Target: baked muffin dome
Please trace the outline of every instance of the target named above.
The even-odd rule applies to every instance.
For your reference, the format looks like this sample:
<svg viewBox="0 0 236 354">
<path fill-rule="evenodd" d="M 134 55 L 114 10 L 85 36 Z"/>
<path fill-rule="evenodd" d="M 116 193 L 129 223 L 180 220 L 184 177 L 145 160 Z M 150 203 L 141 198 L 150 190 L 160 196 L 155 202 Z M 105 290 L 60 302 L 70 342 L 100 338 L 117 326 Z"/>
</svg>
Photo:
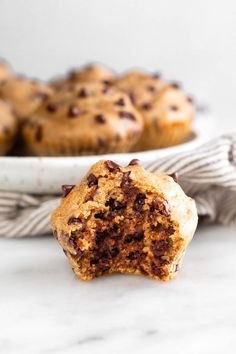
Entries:
<svg viewBox="0 0 236 354">
<path fill-rule="evenodd" d="M 182 143 L 187 140 L 191 133 L 194 114 L 194 109 L 192 101 L 185 94 L 177 83 L 168 84 L 162 80 L 158 75 L 151 75 L 141 72 L 130 72 L 117 81 L 115 85 L 124 91 L 130 94 L 134 104 L 141 114 L 144 121 L 144 129 L 141 138 L 135 148 L 136 151 L 168 147 Z"/>
<path fill-rule="evenodd" d="M 79 185 L 75 186 L 64 186 L 65 196 L 60 205 L 53 214 L 51 222 L 53 231 L 68 258 L 75 273 L 80 279 L 89 280 L 102 275 L 117 272 L 133 274 L 142 274 L 158 280 L 169 280 L 175 277 L 180 268 L 187 245 L 191 240 L 196 229 L 198 217 L 195 203 L 191 198 L 187 197 L 179 185 L 169 176 L 163 173 L 151 173 L 146 171 L 141 167 L 136 165 L 134 160 L 128 166 L 123 168 L 110 160 L 104 161 L 102 160 L 92 166 Z"/>
<path fill-rule="evenodd" d="M 17 131 L 17 122 L 15 117 L 12 112 L 10 105 L 6 102 L 1 99 L 0 100 L 0 155 L 4 155 L 10 150 L 14 143 Z"/>
<path fill-rule="evenodd" d="M 151 102 L 148 102 L 141 107 L 140 111 L 144 120 L 144 128 L 143 133 L 135 148 L 135 149 L 140 151 L 148 149 L 162 148 L 176 145 L 182 143 L 187 140 L 191 133 L 193 120 L 195 111 L 192 102 L 184 93 L 181 89 L 176 86 L 169 85 L 165 87 L 155 96 Z"/>
<path fill-rule="evenodd" d="M 143 126 L 143 121 L 139 113 L 132 105 L 128 96 L 121 92 L 114 89 L 108 93 L 100 93 L 85 97 L 78 97 L 79 95 L 72 92 L 59 92 L 44 102 L 28 121 L 24 124 L 22 134 L 27 149 L 30 154 L 42 156 L 67 156 L 88 155 L 117 152 L 126 152 L 136 144 L 141 134 Z"/>
<path fill-rule="evenodd" d="M 71 84 L 75 84 L 81 82 L 91 82 L 100 81 L 111 82 L 115 79 L 115 75 L 114 72 L 104 66 L 100 64 L 93 64 L 87 66 L 83 68 L 75 69 L 69 72 L 67 76 L 66 77 L 57 79 L 51 82 L 52 87 L 59 89 L 66 85 Z"/>
<path fill-rule="evenodd" d="M 3 83 L 0 87 L 0 96 L 11 103 L 14 111 L 17 117 L 22 122 L 30 116 L 48 96 L 52 94 L 52 89 L 45 84 L 34 80 L 29 80 L 25 78 L 19 77 L 13 77 Z"/>
</svg>

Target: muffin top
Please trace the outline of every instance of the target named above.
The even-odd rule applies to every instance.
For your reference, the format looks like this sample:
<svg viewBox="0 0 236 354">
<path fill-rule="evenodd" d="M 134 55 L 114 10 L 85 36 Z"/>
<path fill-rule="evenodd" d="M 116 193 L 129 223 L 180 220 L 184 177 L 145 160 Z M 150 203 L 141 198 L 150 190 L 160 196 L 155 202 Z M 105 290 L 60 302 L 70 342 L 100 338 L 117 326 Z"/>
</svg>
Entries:
<svg viewBox="0 0 236 354">
<path fill-rule="evenodd" d="M 34 80 L 30 80 L 20 77 L 13 77 L 3 83 L 0 88 L 0 96 L 7 101 L 11 102 L 13 109 L 17 117 L 23 120 L 33 113 L 43 101 L 52 93 L 52 89 L 45 84 Z"/>
<path fill-rule="evenodd" d="M 86 147 L 95 148 L 102 144 L 110 146 L 118 144 L 122 145 L 124 139 L 130 143 L 137 140 L 141 133 L 143 121 L 139 113 L 133 106 L 128 96 L 114 88 L 107 94 L 97 92 L 82 98 L 78 93 L 69 91 L 56 93 L 45 101 L 26 123 L 23 128 L 23 134 L 26 140 L 35 141 L 36 143 L 51 142 L 56 141 L 62 144 L 67 142 L 71 144 L 75 143 L 81 147 Z M 78 92 L 81 92 L 81 88 L 85 88 L 83 85 Z"/>
<path fill-rule="evenodd" d="M 185 94 L 178 86 L 174 85 L 167 85 L 159 91 L 157 95 L 153 96 L 153 99 L 140 107 L 145 123 L 149 122 L 159 126 L 159 127 L 163 125 L 193 119 L 194 115 L 194 107 L 191 99 L 185 95 Z"/>
<path fill-rule="evenodd" d="M 148 104 L 160 91 L 166 84 L 161 78 L 159 74 L 149 74 L 144 72 L 138 71 L 131 71 L 123 76 L 115 82 L 115 86 L 127 93 L 130 97 L 134 105 L 139 109 Z"/>
<path fill-rule="evenodd" d="M 108 83 L 109 82 L 113 81 L 115 77 L 115 74 L 111 70 L 100 64 L 92 64 L 94 65 L 90 65 L 83 68 L 75 69 L 69 72 L 64 78 L 60 78 L 55 80 L 51 82 L 52 87 L 57 88 L 55 89 L 60 89 L 69 84 L 75 84 L 81 82 L 87 82 L 104 81 Z"/>
</svg>

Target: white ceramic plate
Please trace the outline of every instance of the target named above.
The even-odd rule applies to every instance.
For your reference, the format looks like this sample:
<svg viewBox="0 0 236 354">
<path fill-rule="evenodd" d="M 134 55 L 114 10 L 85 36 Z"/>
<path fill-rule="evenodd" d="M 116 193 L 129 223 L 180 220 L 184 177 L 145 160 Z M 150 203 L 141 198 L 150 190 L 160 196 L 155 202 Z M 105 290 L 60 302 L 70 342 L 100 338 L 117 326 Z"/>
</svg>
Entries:
<svg viewBox="0 0 236 354">
<path fill-rule="evenodd" d="M 111 159 L 122 165 L 126 165 L 134 158 L 138 158 L 142 164 L 146 164 L 158 158 L 197 147 L 202 142 L 206 141 L 208 137 L 205 133 L 206 130 L 204 122 L 206 117 L 198 117 L 194 129 L 191 139 L 186 143 L 173 147 L 142 152 L 99 155 L 93 156 L 71 157 L 0 157 L 0 189 L 6 191 L 16 191 L 28 193 L 40 194 L 45 193 L 50 194 L 61 193 L 61 184 L 77 184 L 90 167 L 94 163 L 101 159 Z"/>
</svg>

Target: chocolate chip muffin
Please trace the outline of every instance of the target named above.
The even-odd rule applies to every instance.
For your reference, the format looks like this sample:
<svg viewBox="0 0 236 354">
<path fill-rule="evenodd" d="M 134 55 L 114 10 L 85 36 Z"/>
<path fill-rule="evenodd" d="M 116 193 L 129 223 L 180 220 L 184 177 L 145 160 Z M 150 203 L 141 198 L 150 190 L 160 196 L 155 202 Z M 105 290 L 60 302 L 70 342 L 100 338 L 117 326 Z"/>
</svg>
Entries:
<svg viewBox="0 0 236 354">
<path fill-rule="evenodd" d="M 134 149 L 137 151 L 167 147 L 182 143 L 189 138 L 192 128 L 192 123 L 194 115 L 194 109 L 192 101 L 186 96 L 177 83 L 168 84 L 162 80 L 159 75 L 150 75 L 140 72 L 131 72 L 116 81 L 116 86 L 129 94 L 135 106 L 142 115 L 144 122 L 144 129 L 140 140 Z"/>
<path fill-rule="evenodd" d="M 21 77 L 13 77 L 3 83 L 0 87 L 0 97 L 8 101 L 12 104 L 13 110 L 20 122 L 24 122 L 39 106 L 48 96 L 52 94 L 52 89 L 47 86 L 47 85 L 37 81 L 29 80 L 25 78 Z"/>
<path fill-rule="evenodd" d="M 10 149 L 13 146 L 17 131 L 17 124 L 16 119 L 13 114 L 10 105 L 1 99 L 0 100 L 0 155 L 5 155 Z"/>
<path fill-rule="evenodd" d="M 115 75 L 114 72 L 104 66 L 100 64 L 93 64 L 87 66 L 83 68 L 75 69 L 69 72 L 67 76 L 63 78 L 60 78 L 51 82 L 52 87 L 58 89 L 64 88 L 62 87 L 69 84 L 75 84 L 81 82 L 89 82 L 102 81 L 106 83 L 110 83 L 111 82 L 115 79 Z"/>
<path fill-rule="evenodd" d="M 81 94 L 81 90 L 79 92 L 59 92 L 44 102 L 28 121 L 24 124 L 22 132 L 24 141 L 29 154 L 41 156 L 66 156 L 89 155 L 119 152 L 125 152 L 132 148 L 137 142 L 141 134 L 143 126 L 143 121 L 138 112 L 131 103 L 129 97 L 116 89 L 113 89 L 106 93 L 94 92 L 92 96 Z"/>
<path fill-rule="evenodd" d="M 122 168 L 111 160 L 97 162 L 90 170 L 78 186 L 64 186 L 65 194 L 60 206 L 53 213 L 51 221 L 53 231 L 68 258 L 71 265 L 76 275 L 83 280 L 89 280 L 102 275 L 117 272 L 133 274 L 142 274 L 158 280 L 168 280 L 174 278 L 179 270 L 186 247 L 192 238 L 197 225 L 197 213 L 194 201 L 186 196 L 181 188 L 172 177 L 162 173 L 153 174 L 146 171 L 141 167 L 137 165 L 137 160 L 132 160 L 128 167 Z"/>
<path fill-rule="evenodd" d="M 139 141 L 135 147 L 135 151 L 140 151 L 150 149 L 162 148 L 176 145 L 185 142 L 189 137 L 192 130 L 192 126 L 195 110 L 191 99 L 187 97 L 179 87 L 175 85 L 168 85 L 161 90 L 158 94 L 154 96 L 152 100 L 143 105 L 139 111 L 140 111 L 144 120 L 144 128 L 143 133 Z"/>
</svg>

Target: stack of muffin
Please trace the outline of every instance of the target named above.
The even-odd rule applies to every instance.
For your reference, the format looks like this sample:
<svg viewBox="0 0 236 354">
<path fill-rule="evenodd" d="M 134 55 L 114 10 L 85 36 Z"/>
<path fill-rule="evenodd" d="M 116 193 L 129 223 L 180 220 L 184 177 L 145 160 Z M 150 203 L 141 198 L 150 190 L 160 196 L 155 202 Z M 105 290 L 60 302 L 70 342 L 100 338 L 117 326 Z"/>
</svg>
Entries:
<svg viewBox="0 0 236 354">
<path fill-rule="evenodd" d="M 188 139 L 191 132 L 194 113 L 194 108 L 192 100 L 181 89 L 177 83 L 169 83 L 163 80 L 160 75 L 139 71 L 131 71 L 120 76 L 101 65 L 91 65 L 73 71 L 61 78 L 44 83 L 16 75 L 11 71 L 6 63 L 0 62 L 0 154 L 3 155 L 10 152 L 13 145 L 18 141 L 17 146 L 21 146 L 21 151 L 24 155 L 49 156 L 68 156 L 91 155 L 146 150 L 167 147 L 182 143 Z"/>
</svg>

